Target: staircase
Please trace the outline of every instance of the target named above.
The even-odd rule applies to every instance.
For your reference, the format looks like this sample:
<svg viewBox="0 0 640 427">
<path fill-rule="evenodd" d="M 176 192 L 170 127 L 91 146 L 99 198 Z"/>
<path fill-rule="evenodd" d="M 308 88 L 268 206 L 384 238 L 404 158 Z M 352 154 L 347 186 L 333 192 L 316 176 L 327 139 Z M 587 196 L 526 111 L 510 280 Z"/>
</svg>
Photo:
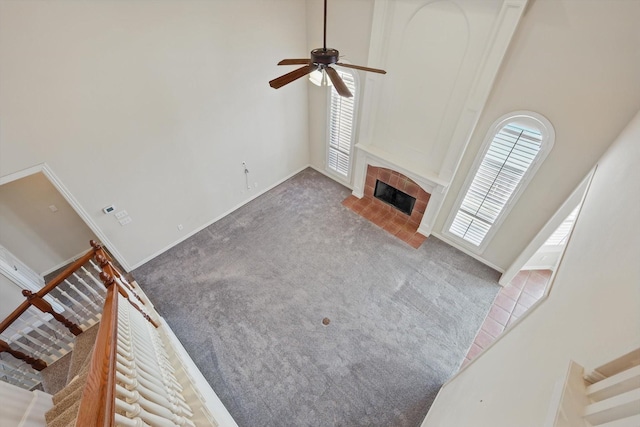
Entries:
<svg viewBox="0 0 640 427">
<path fill-rule="evenodd" d="M 7 385 L 0 387 L 0 397 L 22 394 L 19 406 L 26 408 L 22 417 L 10 414 L 20 427 L 63 426 L 92 427 L 123 426 L 127 427 L 220 426 L 237 427 L 235 422 L 168 326 L 160 316 L 137 283 L 129 280 L 114 266 L 107 252 L 98 244 L 92 241 L 92 249 L 37 292 L 23 291 L 26 300 L 0 323 L 0 380 L 28 390 L 44 390 L 46 394 L 36 391 L 30 394 Z M 5 421 L 0 416 L 0 426 Z"/>
<path fill-rule="evenodd" d="M 556 402 L 555 407 L 551 413 L 552 417 L 546 426 L 551 427 L 634 427 L 640 426 L 640 348 L 631 352 L 589 372 L 585 372 L 584 368 L 575 362 L 571 362 L 564 381 L 560 381 L 556 390 L 556 397 L 552 398 L 552 402 Z"/>
<path fill-rule="evenodd" d="M 53 408 L 46 412 L 45 417 L 47 426 L 54 427 L 73 425 L 78 413 L 83 389 L 88 377 L 91 358 L 98 331 L 98 325 L 95 325 L 76 337 L 73 352 L 49 366 L 42 371 L 44 391 L 52 395 Z"/>
</svg>

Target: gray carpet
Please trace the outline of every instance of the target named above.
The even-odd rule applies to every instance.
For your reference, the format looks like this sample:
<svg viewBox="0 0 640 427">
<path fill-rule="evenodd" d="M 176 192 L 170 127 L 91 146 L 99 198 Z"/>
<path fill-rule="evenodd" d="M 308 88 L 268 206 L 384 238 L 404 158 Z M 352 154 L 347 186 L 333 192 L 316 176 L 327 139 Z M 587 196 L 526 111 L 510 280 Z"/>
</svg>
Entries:
<svg viewBox="0 0 640 427">
<path fill-rule="evenodd" d="M 418 251 L 340 205 L 349 190 L 309 168 L 303 172 L 132 272 L 240 426 L 419 426 L 441 385 L 458 369 L 499 288 L 498 273 L 431 236 Z M 331 319 L 328 326 L 321 324 L 324 317 Z"/>
</svg>

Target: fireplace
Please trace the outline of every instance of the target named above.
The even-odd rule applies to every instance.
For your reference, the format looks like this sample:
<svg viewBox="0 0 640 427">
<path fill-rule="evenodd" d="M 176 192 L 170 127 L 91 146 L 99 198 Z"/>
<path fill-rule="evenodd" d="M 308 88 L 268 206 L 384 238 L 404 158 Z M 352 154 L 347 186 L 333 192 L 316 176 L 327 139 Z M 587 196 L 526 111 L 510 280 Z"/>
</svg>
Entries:
<svg viewBox="0 0 640 427">
<path fill-rule="evenodd" d="M 411 215 L 414 206 L 417 198 L 411 196 L 396 188 L 383 182 L 378 179 L 376 182 L 374 193 L 374 197 L 384 202 L 389 204 L 407 215 Z"/>
<path fill-rule="evenodd" d="M 417 249 L 424 241 L 426 237 L 417 231 L 426 210 L 430 195 L 423 188 L 410 178 L 396 171 L 381 167 L 367 165 L 363 197 L 359 198 L 352 195 L 343 201 L 343 205 Z"/>
</svg>

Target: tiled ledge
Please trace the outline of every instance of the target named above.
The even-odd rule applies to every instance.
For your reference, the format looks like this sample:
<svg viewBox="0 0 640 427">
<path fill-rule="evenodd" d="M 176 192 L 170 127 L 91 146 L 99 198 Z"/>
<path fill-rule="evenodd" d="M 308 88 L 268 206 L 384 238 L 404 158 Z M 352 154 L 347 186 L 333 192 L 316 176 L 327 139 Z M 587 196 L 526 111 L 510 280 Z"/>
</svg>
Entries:
<svg viewBox="0 0 640 427">
<path fill-rule="evenodd" d="M 417 222 L 407 215 L 399 211 L 391 206 L 369 196 L 366 196 L 360 199 L 352 195 L 342 202 L 344 206 L 412 246 L 417 249 L 427 238 L 416 231 L 419 225 L 419 219 Z"/>
<path fill-rule="evenodd" d="M 397 237 L 415 248 L 419 247 L 427 237 L 417 232 L 426 210 L 431 195 L 420 187 L 415 181 L 401 173 L 387 168 L 368 165 L 365 181 L 363 198 L 358 198 L 352 195 L 343 201 L 343 205 Z M 374 192 L 377 180 L 401 191 L 416 199 L 411 215 L 406 214 L 374 197 Z"/>
<path fill-rule="evenodd" d="M 465 366 L 474 358 L 495 341 L 500 334 L 535 304 L 544 294 L 552 274 L 551 270 L 521 270 L 509 284 L 500 290 L 481 328 L 478 332 L 461 367 Z"/>
</svg>

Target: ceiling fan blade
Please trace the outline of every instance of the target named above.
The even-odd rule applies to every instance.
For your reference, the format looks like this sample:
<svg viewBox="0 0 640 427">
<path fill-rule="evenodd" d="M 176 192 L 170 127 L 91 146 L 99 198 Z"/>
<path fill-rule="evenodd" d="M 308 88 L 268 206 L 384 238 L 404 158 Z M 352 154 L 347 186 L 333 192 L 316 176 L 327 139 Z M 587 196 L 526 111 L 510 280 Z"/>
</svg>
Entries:
<svg viewBox="0 0 640 427">
<path fill-rule="evenodd" d="M 310 64 L 310 59 L 306 58 L 308 59 L 284 59 L 280 61 L 277 65 L 303 65 Z"/>
<path fill-rule="evenodd" d="M 325 69 L 335 88 L 339 95 L 345 97 L 351 97 L 353 96 L 344 82 L 335 69 L 330 67 L 326 67 Z"/>
<path fill-rule="evenodd" d="M 386 74 L 385 70 L 366 67 L 355 65 L 340 63 L 336 63 L 336 66 L 337 65 L 348 68 L 356 69 L 369 72 L 373 72 L 382 74 Z"/>
<path fill-rule="evenodd" d="M 277 89 L 298 79 L 316 70 L 317 66 L 311 65 L 307 65 L 270 81 L 269 84 L 272 88 Z"/>
</svg>

